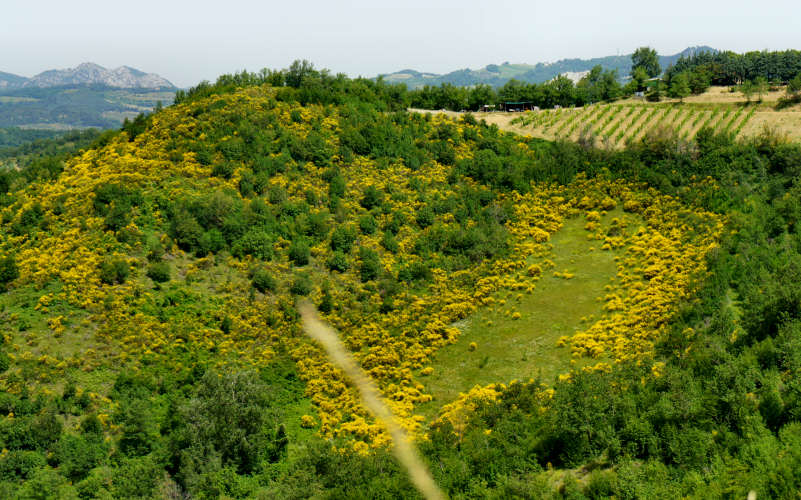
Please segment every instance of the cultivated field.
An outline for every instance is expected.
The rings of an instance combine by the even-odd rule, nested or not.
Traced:
[[[729,92],[728,87],[714,87],[706,93],[688,98],[683,102],[673,99],[668,99],[658,103],[650,103],[641,99],[627,99],[608,104],[599,104],[578,108],[569,108],[519,113],[476,113],[475,116],[508,131],[549,140],[561,139],[576,140],[584,133],[590,132],[611,147],[624,147],[628,141],[641,139],[648,131],[663,127],[673,128],[683,139],[692,139],[699,130],[706,126],[733,133],[739,138],[757,136],[767,125],[795,141],[801,141],[801,106],[794,106],[780,110],[776,106],[779,98],[784,95],[783,91],[769,92],[759,104],[754,97],[750,103],[738,92]],[[444,112],[450,115],[458,113]]]

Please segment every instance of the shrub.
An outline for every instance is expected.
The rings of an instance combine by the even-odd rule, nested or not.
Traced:
[[[334,198],[340,198],[344,197],[346,188],[345,178],[338,174],[329,180],[329,197]]]
[[[19,451],[15,450],[8,453],[0,459],[0,481],[15,481],[19,479],[29,479],[37,469],[45,466],[46,462],[44,456],[37,452],[29,451]]]
[[[129,265],[124,259],[118,258],[107,258],[101,263],[100,270],[100,280],[104,283],[111,285],[124,283],[129,274]]]
[[[185,209],[179,209],[171,219],[171,234],[180,248],[186,251],[191,251],[198,247],[200,239],[203,233],[203,229],[193,215]]]
[[[274,277],[267,270],[260,268],[255,271],[252,278],[252,284],[259,292],[264,293],[268,291],[274,291],[276,287],[276,281]]]
[[[44,212],[40,203],[35,203],[34,206],[29,209],[24,210],[20,215],[18,219],[12,226],[12,233],[19,236],[32,232],[35,228],[40,227],[44,219]]]
[[[216,177],[220,177],[226,179],[230,179],[234,172],[234,168],[232,164],[228,162],[222,162],[214,165],[211,172],[212,176]]]
[[[290,292],[294,295],[305,296],[311,293],[312,288],[312,284],[310,276],[306,273],[298,273],[295,277],[290,287]]]
[[[44,467],[35,470],[31,478],[20,487],[13,498],[26,499],[73,499],[77,498],[77,494],[76,490],[67,479],[54,469]]]
[[[111,206],[104,219],[104,225],[107,230],[114,231],[118,231],[128,225],[130,217],[131,206],[121,202],[114,202]]]
[[[79,480],[86,476],[90,470],[99,464],[106,454],[105,448],[100,441],[88,440],[85,437],[65,434],[60,440],[56,446],[54,455],[54,459],[58,462],[60,472],[73,481]]]
[[[416,217],[416,221],[420,228],[424,229],[430,226],[434,222],[435,216],[434,212],[430,206],[426,205],[419,211]]]
[[[323,286],[321,302],[318,305],[318,311],[325,313],[329,313],[333,308],[333,298],[331,294],[330,285],[327,281]]]
[[[381,270],[381,266],[378,254],[373,250],[362,246],[359,253],[360,261],[360,269],[359,267],[361,281],[366,282],[377,278]]]
[[[399,250],[399,245],[397,241],[394,237],[392,233],[388,231],[383,233],[382,239],[380,243],[382,247],[391,253],[397,253]]]
[[[350,267],[346,256],[343,252],[338,250],[334,252],[328,260],[327,265],[330,270],[336,271],[343,272],[347,271]]]
[[[199,256],[204,256],[210,253],[218,253],[226,247],[226,242],[224,237],[220,231],[216,229],[212,229],[203,233],[198,242],[198,246],[195,253]]]
[[[361,206],[366,209],[369,210],[378,206],[382,203],[383,199],[382,193],[374,186],[370,185],[365,189],[363,197],[360,202]]]
[[[371,215],[367,214],[359,218],[359,228],[363,234],[374,234],[377,229],[377,224],[375,218]]]
[[[164,480],[162,465],[154,459],[152,454],[142,457],[130,458],[121,462],[118,467],[114,468],[112,478],[113,488],[109,498],[152,498],[156,497],[169,498],[179,498],[178,493],[169,494],[162,487],[158,492],[153,491],[158,483],[167,484],[175,484],[168,480]],[[104,481],[100,484],[108,485],[109,481]]]
[[[171,271],[169,264],[165,262],[154,262],[149,265],[146,275],[155,282],[160,283],[167,282],[170,278]]]
[[[398,279],[408,283],[418,281],[429,281],[432,277],[432,273],[428,266],[422,262],[414,262],[402,268],[398,274]]]
[[[37,415],[32,421],[30,425],[30,437],[33,441],[37,449],[44,449],[48,447],[59,439],[63,430],[63,424],[53,409],[48,409]]]
[[[83,418],[80,424],[80,430],[83,434],[88,435],[101,436],[103,432],[103,426],[99,418],[94,413],[90,413]]]
[[[289,258],[296,266],[304,266],[309,263],[310,255],[310,249],[309,244],[301,239],[295,239],[289,247]]]
[[[10,365],[10,359],[8,355],[5,351],[0,351],[0,374],[5,373],[8,369]]]
[[[141,193],[136,189],[132,189],[120,184],[105,184],[97,187],[94,191],[93,207],[96,214],[105,216],[109,211],[112,205],[126,207],[129,209],[133,206],[141,204],[143,199]]]
[[[241,258],[247,255],[251,255],[262,260],[270,260],[273,255],[273,238],[271,234],[262,229],[252,229],[246,233],[232,245],[231,253],[235,256]]]
[[[343,225],[338,227],[332,232],[331,239],[331,249],[334,251],[340,251],[344,253],[349,253],[356,238],[356,233],[353,227]]]
[[[590,475],[586,490],[586,494],[591,500],[612,498],[616,491],[616,477],[614,471],[595,470]]]
[[[18,278],[19,274],[18,267],[14,256],[10,255],[0,259],[0,291],[4,291],[11,282]]]
[[[389,221],[385,224],[384,231],[391,232],[394,236],[399,232],[400,228],[405,224],[405,217],[403,213],[398,211],[394,211]]]
[[[164,248],[160,240],[155,237],[153,237],[148,240],[148,252],[147,257],[148,261],[152,262],[156,262],[161,260],[165,252]]]

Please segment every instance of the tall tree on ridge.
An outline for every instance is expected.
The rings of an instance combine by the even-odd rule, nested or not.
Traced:
[[[632,64],[631,73],[633,77],[635,71],[639,68],[643,68],[646,72],[649,78],[654,78],[660,75],[662,71],[661,68],[656,50],[649,47],[639,47],[632,55]]]

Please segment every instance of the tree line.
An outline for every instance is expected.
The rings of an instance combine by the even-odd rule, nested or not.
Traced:
[[[296,61],[288,68],[280,70],[263,69],[258,72],[243,72],[221,76],[213,83],[205,81],[188,90],[176,92],[176,103],[199,99],[214,94],[229,92],[237,88],[266,84],[278,88],[277,100],[338,105],[349,103],[367,103],[383,111],[399,111],[410,107],[424,109],[444,109],[456,111],[479,111],[486,106],[497,109],[502,103],[523,102],[541,108],[581,106],[628,97],[638,93],[654,101],[667,97],[680,98],[703,93],[712,85],[746,85],[740,88],[748,98],[767,92],[769,82],[788,82],[801,73],[801,52],[792,50],[781,52],[750,52],[746,54],[704,52],[681,59],[663,72],[655,49],[641,46],[632,56],[632,68],[629,77],[621,77],[616,70],[606,70],[599,64],[576,82],[562,75],[543,83],[528,83],[513,79],[498,87],[482,84],[468,87],[444,83],[438,86],[428,85],[418,89],[410,89],[403,83],[388,83],[381,78],[350,78],[341,73],[333,74],[327,69],[318,70],[308,60]]]
[[[739,54],[729,51],[713,53],[709,52],[701,52],[688,57],[682,57],[671,67],[666,69],[665,78],[669,80],[675,75],[689,71],[695,72],[702,71],[708,74],[711,85],[739,85],[747,81],[753,81],[761,77],[770,82],[786,83],[793,79],[796,75],[801,74],[801,51],[794,50],[784,51],[756,51]]]

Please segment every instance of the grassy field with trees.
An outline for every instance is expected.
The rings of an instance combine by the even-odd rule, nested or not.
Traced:
[[[0,170],[0,468],[0,498],[418,498],[418,492],[393,456],[387,429],[366,410],[356,390],[301,327],[297,304],[309,300],[339,335],[417,446],[437,485],[451,498],[746,498],[794,498],[801,486],[801,146],[772,131],[742,134],[754,106],[699,105],[605,103],[532,114],[531,124],[564,139],[551,141],[506,132],[468,112],[455,117],[406,112],[415,97],[402,86],[330,74],[300,60],[286,70],[227,75],[177,94],[175,104],[129,121],[119,131],[52,144],[55,155]],[[614,75],[598,72],[574,88],[603,101],[619,89]],[[601,147],[580,137],[587,125],[620,140],[627,148]],[[653,72],[645,49],[638,72]]]

